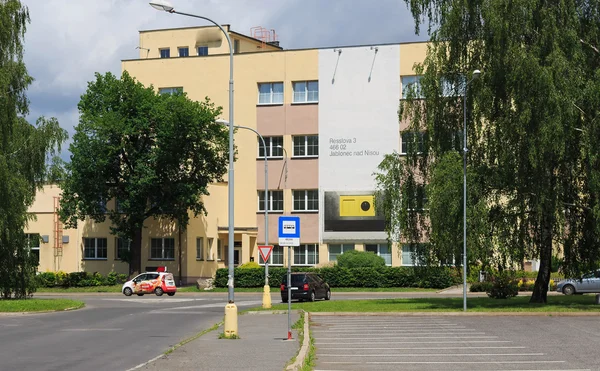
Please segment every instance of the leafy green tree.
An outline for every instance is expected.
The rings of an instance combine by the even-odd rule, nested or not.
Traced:
[[[71,161],[66,167],[67,175],[63,185],[63,196],[61,200],[61,219],[69,226],[75,226],[78,221],[88,217],[97,222],[103,222],[107,216],[112,223],[111,230],[115,234],[132,242],[129,256],[130,274],[141,271],[142,229],[147,218],[166,218],[184,227],[188,224],[191,212],[195,216],[206,211],[201,197],[209,194],[208,185],[222,180],[228,166],[228,134],[226,128],[214,121],[221,111],[208,101],[200,102],[191,101],[185,94],[165,95],[157,94],[152,87],[145,87],[125,72],[120,79],[109,73],[104,75],[96,74],[96,81],[90,82],[78,105],[80,117],[71,146]],[[107,200],[117,200],[118,208],[106,209]]]
[[[385,266],[385,262],[384,258],[377,255],[372,252],[351,250],[345,252],[337,257],[337,266],[345,268],[362,268],[371,267],[376,268]]]
[[[39,118],[34,126],[27,122],[24,117],[28,112],[28,102],[25,91],[34,79],[28,74],[23,58],[23,41],[29,19],[28,9],[17,0],[0,0],[0,295],[4,298],[14,297],[23,298],[31,294],[35,289],[34,277],[38,262],[30,251],[24,230],[31,217],[27,212],[34,200],[36,191],[42,186],[48,172],[47,159],[58,152],[61,144],[67,137],[66,132],[60,128],[56,119]]]
[[[546,303],[553,251],[562,250],[564,257],[563,271],[573,274],[589,269],[600,263],[600,145],[597,140],[600,136],[600,2],[585,0],[561,0],[557,2],[538,0],[515,1],[509,0],[405,0],[415,18],[417,31],[425,20],[431,42],[424,62],[415,67],[422,76],[419,92],[425,99],[417,99],[414,91],[401,105],[401,119],[409,121],[409,132],[427,131],[423,153],[409,152],[405,159],[391,154],[381,164],[378,182],[380,192],[386,195],[382,207],[387,213],[390,236],[420,241],[430,237],[433,254],[458,249],[457,232],[461,223],[462,197],[456,189],[446,189],[446,203],[431,202],[428,213],[422,213],[421,220],[431,216],[431,223],[416,223],[417,217],[405,217],[410,204],[400,198],[417,185],[441,184],[435,169],[451,165],[443,164],[449,152],[462,151],[463,98],[471,70],[482,70],[481,78],[469,84],[466,99],[468,110],[468,259],[470,263],[485,261],[486,250],[489,263],[500,269],[522,264],[523,259],[540,259],[540,268],[530,302]],[[448,208],[449,219],[437,225],[435,219],[444,212],[438,208]],[[443,177],[458,187],[455,176],[447,174]],[[394,201],[401,210],[393,211]],[[436,194],[438,186],[429,188]]]

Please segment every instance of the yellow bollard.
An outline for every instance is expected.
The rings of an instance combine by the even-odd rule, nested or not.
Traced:
[[[262,308],[269,309],[267,308],[271,308],[271,299],[270,286],[268,285],[264,285],[263,298],[262,304]]]
[[[237,317],[238,313],[237,310],[237,306],[232,301],[226,305],[225,309],[224,322],[224,335],[229,338],[233,336],[238,336],[238,321]]]

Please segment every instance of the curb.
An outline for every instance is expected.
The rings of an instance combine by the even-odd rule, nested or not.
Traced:
[[[300,349],[298,354],[294,363],[286,367],[286,371],[294,371],[300,369],[304,363],[305,358],[308,352],[310,343],[309,322],[310,318],[309,317],[309,313],[305,311],[304,314],[304,331],[303,342]]]
[[[483,317],[500,316],[554,316],[573,317],[596,316],[600,316],[600,312],[310,312],[311,316],[385,316],[400,317],[423,316],[479,316]]]

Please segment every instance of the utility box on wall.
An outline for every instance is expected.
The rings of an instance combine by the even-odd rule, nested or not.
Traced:
[[[69,243],[69,236],[64,236],[63,234],[62,239],[62,243],[65,244]]]

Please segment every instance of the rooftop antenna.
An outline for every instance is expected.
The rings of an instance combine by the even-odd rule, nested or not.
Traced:
[[[146,48],[144,48],[139,46],[137,47],[135,48],[137,49],[144,50],[148,51],[147,52],[146,58],[148,58],[148,56],[150,49]]]
[[[372,74],[375,61],[375,59],[379,49],[378,48],[377,46],[371,46],[370,49],[373,50],[374,50],[374,55],[370,72],[368,79],[368,82],[371,82]]]
[[[338,68],[339,61],[342,51],[342,49],[333,49],[334,52],[338,53],[338,56],[332,79],[332,84],[336,83],[335,82],[335,77],[337,70],[337,66]]]

